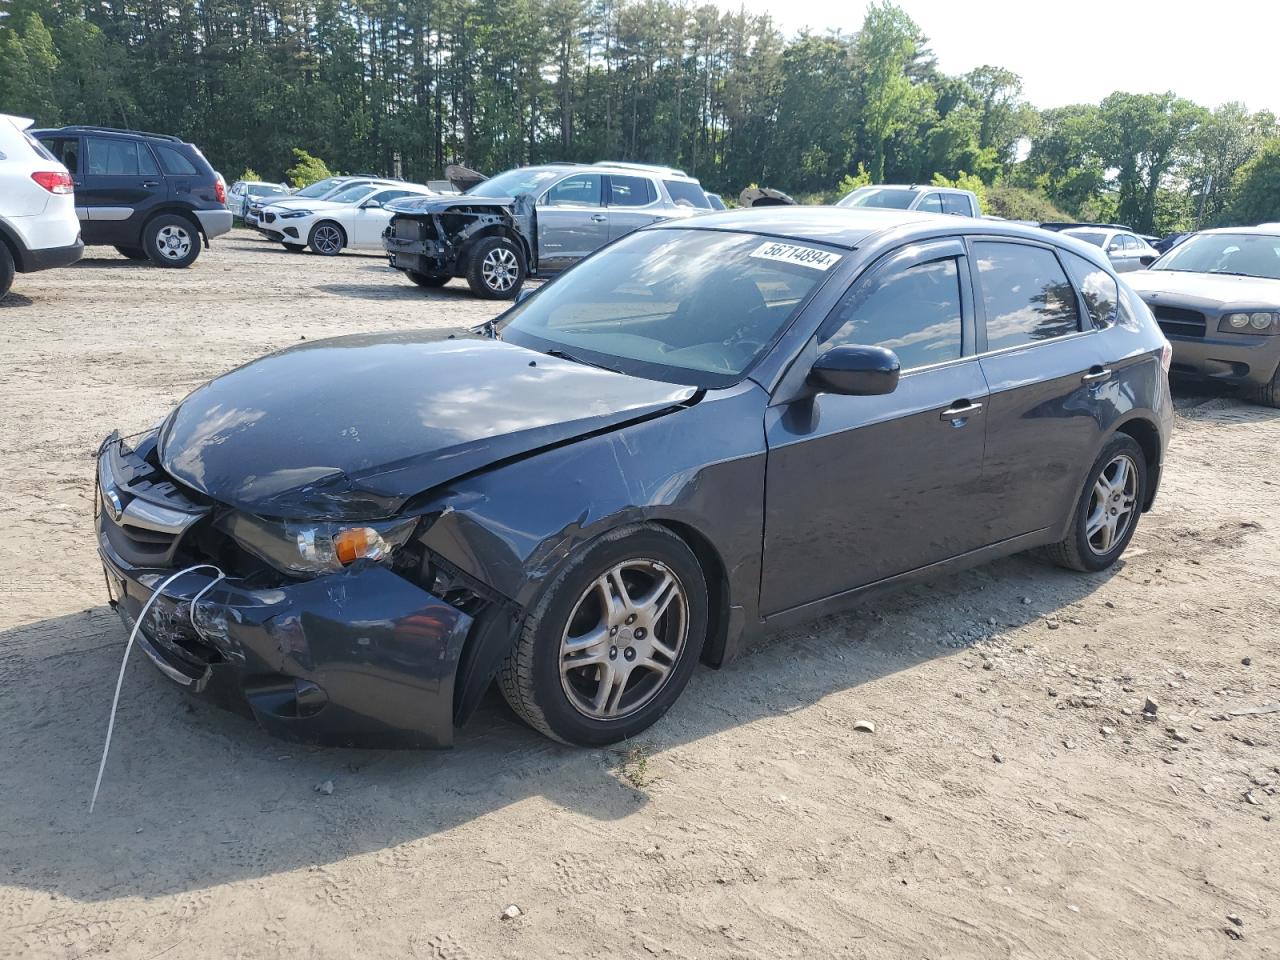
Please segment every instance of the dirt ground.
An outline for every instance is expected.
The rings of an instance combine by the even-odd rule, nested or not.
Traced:
[[[136,654],[127,673],[112,754],[96,813],[87,812],[125,632],[106,602],[91,531],[92,450],[111,428],[144,429],[196,385],[233,365],[297,341],[356,331],[427,326],[444,334],[493,314],[458,282],[427,294],[370,257],[292,255],[236,231],[184,272],[137,266],[98,249],[76,268],[22,277],[0,309],[0,886],[0,957],[576,958],[1116,958],[1280,957],[1280,714],[1229,716],[1230,711],[1280,702],[1280,414],[1225,398],[1180,392],[1178,424],[1161,493],[1124,562],[1107,575],[1077,576],[1026,558],[1013,558],[778,637],[722,671],[700,670],[670,715],[627,751],[585,751],[555,746],[521,726],[494,696],[447,753],[306,749],[267,739],[250,722],[187,699]],[[1142,718],[1146,697],[1159,703],[1156,719]]]

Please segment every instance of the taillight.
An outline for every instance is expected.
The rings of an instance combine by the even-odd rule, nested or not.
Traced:
[[[31,178],[38,184],[49,192],[56,194],[71,194],[74,190],[74,184],[68,172],[54,171],[38,171],[31,174]]]
[[[1161,365],[1165,373],[1168,374],[1171,367],[1172,353],[1173,353],[1171,344],[1166,340],[1163,344],[1161,352]]]
[[[215,180],[215,197],[217,202],[225,204],[226,196],[225,186],[221,180]]]

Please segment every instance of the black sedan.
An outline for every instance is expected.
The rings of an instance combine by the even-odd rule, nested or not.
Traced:
[[[638,734],[671,708],[698,663],[724,665],[760,632],[849,606],[876,591],[1034,547],[1075,571],[1101,571],[1119,558],[1156,491],[1172,418],[1167,382],[1168,346],[1147,309],[1114,275],[1099,250],[1019,225],[902,212],[796,208],[720,213],[645,229],[616,242],[520,302],[471,340],[402,333],[307,343],[246,365],[194,391],[156,430],[127,442],[112,435],[99,455],[98,543],[113,600],[149,658],[178,685],[249,714],[273,734],[331,743],[445,746],[494,680],[527,723],[562,742],[598,746]]]

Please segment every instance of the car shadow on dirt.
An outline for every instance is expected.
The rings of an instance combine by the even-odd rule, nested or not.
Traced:
[[[475,300],[464,280],[456,279],[439,288],[420,288],[403,278],[387,275],[380,284],[340,283],[318,284],[317,289],[322,292],[340,296],[364,299],[434,301]]]
[[[112,750],[95,814],[87,812],[126,633],[112,610],[100,607],[0,632],[0,828],[0,861],[7,865],[5,882],[85,901],[166,895],[330,863],[355,855],[380,852],[454,828],[537,795],[598,821],[616,821],[644,808],[649,796],[625,771],[628,744],[602,751],[558,746],[521,725],[493,690],[449,752],[328,750],[272,740],[248,720],[186,697],[135,651],[125,679]],[[1083,576],[1017,556],[884,598],[856,612],[809,623],[763,642],[723,670],[701,669],[667,717],[635,742],[651,757],[720,732],[813,705],[826,697],[958,652],[992,632],[1016,629],[1087,597],[1115,572]],[[918,696],[900,707],[909,714],[952,694],[921,682]],[[896,717],[880,714],[875,722],[891,726]],[[315,790],[328,780],[333,794]]]
[[[30,297],[10,291],[7,295],[0,297],[0,309],[27,307],[32,306],[34,302]]]

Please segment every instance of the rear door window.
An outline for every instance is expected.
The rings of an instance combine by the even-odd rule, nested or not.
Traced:
[[[829,332],[820,341],[820,351],[844,344],[879,346],[893,350],[898,356],[904,371],[960,358],[962,354],[962,313],[958,258],[950,257],[894,270],[855,287],[827,321]]]
[[[943,213],[962,216],[973,216],[974,212],[972,208],[971,200],[967,195],[946,193],[942,195]]]
[[[1080,331],[1080,312],[1075,292],[1055,254],[1047,248],[1006,242],[978,241],[973,244],[986,319],[987,351],[993,351],[1023,346]]]
[[[942,213],[943,209],[941,197],[938,193],[928,193],[915,209],[925,212]]]
[[[158,176],[159,172],[154,159],[145,145],[138,141],[93,137],[86,137],[87,174],[97,176]]]
[[[651,181],[646,178],[614,175],[609,175],[609,206],[644,206],[657,199],[656,189]]]

